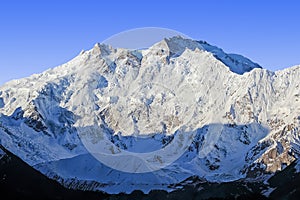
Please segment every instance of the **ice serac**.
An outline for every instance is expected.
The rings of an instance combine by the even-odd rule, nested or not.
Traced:
[[[280,71],[274,72],[262,69],[259,65],[240,55],[228,54],[219,48],[202,41],[174,37],[167,38],[147,49],[141,50],[118,49],[102,44],[97,44],[90,51],[83,51],[76,57],[67,63],[39,74],[33,75],[27,78],[11,81],[0,87],[0,142],[2,146],[47,176],[58,181],[66,187],[87,190],[101,190],[110,193],[130,192],[137,189],[146,192],[154,189],[175,190],[173,186],[191,177],[197,176],[207,181],[225,182],[247,178],[252,181],[261,180],[284,168],[297,160],[300,150],[299,138],[300,116],[300,65]],[[92,155],[82,139],[85,135],[94,144],[100,144],[104,137],[113,144],[106,149],[106,153],[117,154],[122,151],[146,154],[150,152],[157,152],[149,163],[161,162],[162,169],[144,173],[128,173],[137,169],[131,159],[124,160],[123,164],[128,164],[128,172],[114,169],[100,162]],[[160,149],[168,149],[167,156],[173,156],[179,150],[171,145],[179,132],[183,134],[177,145],[184,145],[184,134],[193,133],[192,141],[180,157],[173,162],[166,164],[168,158],[162,158]]]

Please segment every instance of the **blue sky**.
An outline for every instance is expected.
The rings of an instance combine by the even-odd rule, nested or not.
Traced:
[[[242,54],[270,70],[282,69],[293,65],[300,64],[300,13],[299,15],[300,5],[297,1],[255,0],[244,1],[232,0],[164,1],[160,0],[144,1],[108,1],[86,0],[82,1],[60,0],[28,0],[24,1],[4,0],[0,2],[0,84],[12,79],[24,77],[64,63],[76,56],[83,49],[91,49],[96,42],[100,42],[117,33],[130,29],[144,27],[162,27],[176,30],[198,40],[204,40],[223,49],[227,52]]]

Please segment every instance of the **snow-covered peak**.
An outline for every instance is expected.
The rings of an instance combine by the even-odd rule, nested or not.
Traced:
[[[145,50],[115,49],[103,44],[97,44],[90,50],[82,52],[68,63],[24,79],[12,81],[0,87],[0,144],[45,174],[75,188],[81,184],[90,189],[117,193],[124,190],[123,185],[127,185],[126,193],[138,188],[144,191],[161,188],[168,190],[168,185],[178,183],[191,176],[199,176],[211,181],[224,181],[235,180],[252,174],[251,169],[272,172],[281,169],[297,158],[299,150],[300,102],[299,86],[300,68],[296,67],[274,73],[264,69],[243,56],[232,54],[227,54],[221,49],[202,41],[173,37],[162,41]],[[118,153],[126,151],[137,153],[142,152],[145,157],[152,151],[154,156],[144,161],[152,166],[158,163],[165,168],[154,173],[138,174],[127,174],[139,170],[140,165],[129,159],[110,159],[115,165],[126,166],[126,172],[105,166],[90,155],[82,137],[91,139],[91,144],[101,145],[106,142],[110,146],[105,146],[105,156],[114,154],[113,158],[118,158]],[[173,156],[180,150],[186,150],[182,156],[173,162],[168,162],[168,158]],[[175,140],[182,149],[169,145],[179,133],[179,140]],[[99,184],[88,184],[87,180],[92,180]],[[164,153],[156,149],[168,149]],[[192,138],[191,143],[187,142],[186,138]]]
[[[180,36],[175,36],[171,38],[166,38],[161,41],[153,46],[155,48],[167,48],[169,51],[171,56],[178,56],[187,49],[194,50],[197,48],[199,49],[203,49],[200,44],[196,41],[191,39],[187,39]]]
[[[111,46],[104,44],[96,43],[93,48],[92,51],[92,53],[103,56],[107,56],[108,55],[114,50]]]
[[[181,37],[182,36],[175,36],[170,38],[166,38],[150,47],[149,50],[154,52],[159,55],[165,54],[169,57],[179,56],[186,50],[184,49],[189,49],[193,51],[197,49],[200,50],[206,51],[213,54],[215,58],[216,58],[222,62],[233,72],[238,74],[242,74],[250,71],[255,68],[262,68],[258,64],[253,62],[249,59],[237,54],[227,54],[221,49],[215,46],[213,46],[204,41],[198,41]]]

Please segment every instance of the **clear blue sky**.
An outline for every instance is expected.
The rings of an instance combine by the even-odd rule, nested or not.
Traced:
[[[162,27],[176,30],[198,40],[204,40],[223,49],[227,52],[238,53],[250,58],[264,67],[273,71],[295,65],[300,63],[300,5],[299,1],[253,0],[246,1],[238,0],[226,0],[165,1],[161,0],[143,1],[129,0],[125,1],[75,0],[18,0],[1,0],[0,5],[0,84],[12,79],[24,77],[64,63],[74,57],[83,49],[91,49],[96,42],[101,42],[112,35],[125,30],[142,27]]]

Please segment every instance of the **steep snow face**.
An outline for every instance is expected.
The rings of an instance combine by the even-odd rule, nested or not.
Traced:
[[[152,189],[173,190],[171,186],[195,175],[211,181],[229,181],[247,177],[256,178],[260,173],[280,170],[295,160],[300,152],[299,144],[300,103],[299,84],[300,70],[299,66],[276,72],[267,71],[243,56],[225,53],[220,49],[205,42],[174,37],[160,42],[145,50],[114,49],[102,44],[96,44],[92,50],[81,52],[76,58],[61,66],[27,78],[9,82],[0,88],[0,144],[21,158],[39,171],[69,187],[93,190],[102,190],[110,193],[129,192],[137,189],[148,192]]]

